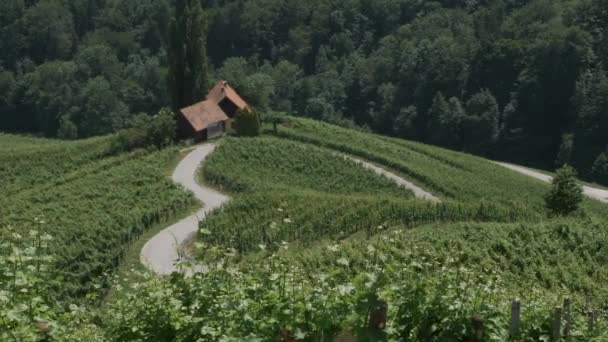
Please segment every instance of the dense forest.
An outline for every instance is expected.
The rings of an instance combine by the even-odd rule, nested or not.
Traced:
[[[379,133],[426,142],[478,154],[549,168],[566,163],[573,164],[585,178],[608,184],[608,0],[432,0],[240,0],[234,1],[202,0],[203,18],[197,25],[206,35],[208,83],[223,77],[261,111],[281,111],[346,125],[363,127]],[[129,126],[138,113],[155,114],[161,107],[170,106],[174,95],[168,90],[171,50],[183,25],[173,22],[175,4],[195,0],[4,0],[0,2],[0,131],[25,132],[72,139],[110,133]]]

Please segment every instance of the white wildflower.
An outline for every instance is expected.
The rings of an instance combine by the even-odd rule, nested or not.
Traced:
[[[306,337],[306,333],[305,333],[298,328],[297,328],[295,333],[294,336],[296,340],[304,340]]]
[[[344,266],[349,266],[349,260],[343,257],[344,258],[341,258],[337,260],[337,264]]]

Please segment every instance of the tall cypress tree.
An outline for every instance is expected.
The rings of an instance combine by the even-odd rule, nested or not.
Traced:
[[[201,5],[200,0],[175,0],[175,16],[171,24],[170,45],[169,57],[170,61],[169,85],[173,100],[174,109],[186,107],[203,99],[206,94],[208,86],[206,44],[207,25]]]

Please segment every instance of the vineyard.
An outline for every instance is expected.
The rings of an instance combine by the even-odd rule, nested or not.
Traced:
[[[289,122],[257,138],[224,138],[199,171],[199,181],[229,194],[232,201],[201,220],[198,238],[191,247],[196,258],[210,268],[208,272],[188,277],[177,274],[165,278],[136,273],[126,288],[119,279],[113,284],[120,295],[102,307],[48,308],[33,294],[48,286],[50,293],[74,300],[99,287],[112,285],[107,274],[119,264],[126,248],[150,226],[181,214],[192,206],[192,197],[173,184],[165,174],[178,153],[174,149],[152,152],[142,150],[114,156],[105,154],[105,138],[72,143],[20,138],[13,149],[3,148],[4,157],[17,167],[0,174],[12,196],[2,201],[1,226],[14,226],[1,232],[13,247],[28,234],[54,258],[47,272],[17,273],[20,279],[30,279],[0,286],[0,309],[19,316],[0,314],[0,327],[20,327],[25,336],[36,336],[27,314],[48,317],[58,324],[54,336],[57,340],[160,341],[350,341],[354,340],[395,341],[548,341],[567,335],[569,340],[598,341],[608,340],[608,265],[608,212],[601,204],[588,200],[572,218],[547,218],[543,197],[549,185],[511,172],[481,158],[424,145],[341,128],[309,120],[290,117]],[[421,200],[392,181],[354,163],[345,154],[370,161],[414,182],[442,199],[440,203]],[[0,265],[18,265],[31,272],[39,260],[48,261],[32,248],[13,249],[10,255],[0,255]],[[46,165],[50,171],[41,181],[28,163]],[[20,153],[36,156],[37,163],[9,158]],[[29,302],[28,310],[11,309],[16,301]],[[21,259],[13,257],[20,253],[34,253],[36,257]],[[518,305],[514,331],[514,302]],[[28,177],[18,178],[17,168]],[[28,231],[34,225],[43,231]],[[47,278],[61,281],[46,283]]]
[[[192,207],[193,203],[192,197],[171,182],[163,173],[176,157],[176,150],[156,152],[138,151],[113,157],[103,158],[106,139],[96,139],[72,143],[57,143],[44,140],[38,145],[35,140],[28,139],[23,143],[11,140],[11,148],[3,147],[2,159],[7,162],[1,172],[3,192],[9,194],[0,200],[0,227],[12,226],[15,233],[25,236],[32,225],[33,219],[38,218],[45,221],[44,233],[55,237],[48,250],[55,258],[52,272],[47,280],[55,280],[51,290],[59,299],[71,299],[81,297],[99,286],[105,287],[109,285],[106,274],[118,265],[125,250],[134,239],[151,226],[180,214]],[[5,240],[11,236],[4,228],[0,233],[0,238]]]
[[[396,187],[392,181],[379,177],[375,173],[361,168],[351,161],[338,157],[331,151],[313,146],[270,137],[247,139],[227,138],[205,164],[203,179],[229,192],[296,192],[304,190],[310,190],[336,194],[352,194],[356,193],[396,195],[412,197],[411,193]]]
[[[521,298],[521,318],[515,340],[551,340],[551,309],[569,296],[572,310],[566,318],[559,318],[563,327],[568,321],[568,335],[575,340],[605,340],[608,329],[604,320],[597,320],[590,329],[587,312],[592,311],[604,316],[606,292],[606,225],[594,226],[565,221],[542,224],[444,224],[390,232],[373,238],[323,244],[307,251],[283,255],[267,251],[244,264],[227,251],[209,272],[187,280],[165,281],[150,278],[122,301],[112,306],[107,314],[108,329],[117,340],[140,340],[152,337],[180,340],[282,340],[329,341],[350,336],[374,340],[415,341],[474,340],[476,331],[471,327],[471,316],[483,323],[483,341],[509,341],[511,298]],[[170,304],[159,292],[172,294]],[[585,303],[584,289],[589,295],[589,302]]]
[[[96,138],[73,143],[56,140],[32,138],[0,134],[0,191],[7,196],[36,186],[50,183],[62,178],[67,174],[90,162],[100,159],[105,155],[109,142],[109,138]],[[4,195],[0,200],[7,199]]]
[[[233,249],[242,254],[257,250],[262,246],[270,250],[277,250],[286,243],[305,247],[323,239],[342,240],[359,233],[369,236],[398,228],[413,227],[428,223],[473,221],[480,222],[504,222],[537,221],[541,218],[537,213],[525,209],[517,210],[488,203],[470,204],[447,202],[438,204],[416,200],[408,200],[382,195],[358,195],[342,196],[309,192],[298,194],[271,194],[267,193],[238,197],[223,210],[201,222],[201,241],[207,245]]]

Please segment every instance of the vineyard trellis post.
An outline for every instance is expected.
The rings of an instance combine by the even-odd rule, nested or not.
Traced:
[[[514,339],[518,336],[519,332],[520,319],[521,309],[521,304],[519,300],[516,299],[512,301],[511,310],[511,316],[510,333],[510,337]]]
[[[590,293],[588,289],[585,294],[585,313],[587,314],[588,324],[588,329],[590,333],[594,330],[595,320],[595,315],[594,311],[590,308],[590,300],[591,302]]]
[[[483,341],[484,326],[484,322],[482,318],[475,316],[476,317],[472,317],[471,321],[473,332],[473,341],[479,342]]]
[[[553,342],[559,342],[561,339],[561,329],[562,311],[562,307],[557,305],[554,309],[553,313],[552,322],[552,330],[551,334]]]
[[[589,310],[587,314],[588,314],[588,329],[591,333],[594,330],[595,326],[595,313],[593,310]]]
[[[565,317],[564,334],[564,338],[568,338],[570,334],[571,324],[571,299],[569,298],[565,298],[564,301],[564,313]]]

